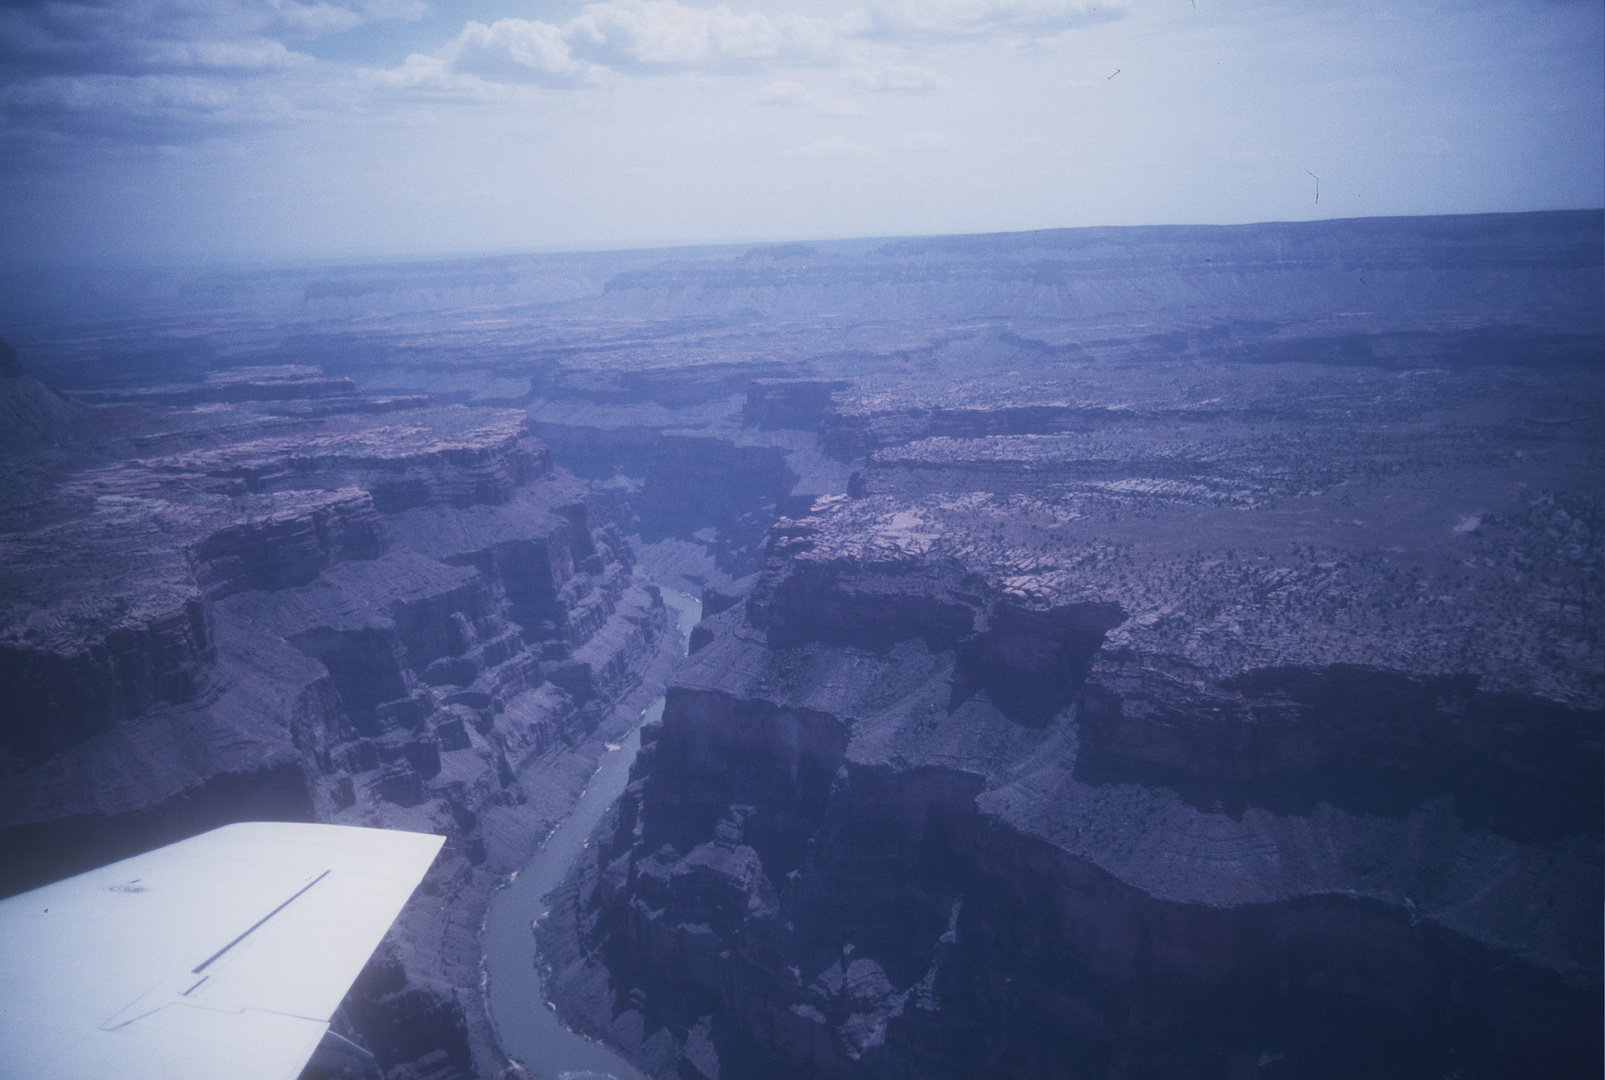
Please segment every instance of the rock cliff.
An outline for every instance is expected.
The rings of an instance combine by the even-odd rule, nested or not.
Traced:
[[[2,887],[11,892],[237,819],[313,820],[412,829],[447,835],[446,850],[346,1005],[340,1025],[375,1052],[387,1076],[484,1076],[500,1069],[479,996],[477,923],[492,886],[518,867],[586,777],[587,738],[628,722],[613,711],[670,652],[662,600],[616,531],[598,522],[583,483],[553,468],[522,413],[375,401],[314,371],[240,370],[197,386],[139,387],[83,395],[97,404],[58,406],[101,437],[94,450],[65,461],[40,439],[26,447],[44,478],[42,502],[4,538],[4,604],[0,639]]]
[[[669,678],[656,581],[704,596],[704,615],[625,796],[556,904],[544,943],[563,1015],[665,1077],[1413,1077],[1600,1074],[1602,761],[1600,366],[1605,214],[1577,212],[1199,228],[1118,229],[208,274],[75,272],[47,304],[36,282],[0,301],[26,335],[27,370],[79,395],[71,401],[0,362],[8,457],[0,507],[0,687],[7,696],[0,830],[11,887],[237,816],[308,817],[443,831],[451,847],[341,1015],[396,1079],[497,1070],[478,990],[477,911],[584,783],[592,759]]]
[[[1326,558],[1241,552],[1217,575],[1163,550],[1112,551],[1072,524],[998,542],[975,527],[976,508],[870,497],[775,526],[764,571],[745,602],[707,620],[703,646],[675,679],[663,720],[594,865],[571,885],[576,934],[562,1000],[597,1031],[663,1030],[679,1042],[681,1075],[887,1077],[1134,1075],[1585,1075],[1597,1060],[1602,708],[1592,660],[1571,672],[1532,673],[1494,627],[1462,627],[1469,653],[1427,653],[1413,634],[1361,639],[1389,617],[1388,579],[1342,583],[1353,612],[1327,628]],[[1518,614],[1519,636],[1587,651],[1598,646],[1535,598]],[[1200,615],[1223,585],[1236,594],[1235,628],[1199,640]]]
[[[1539,373],[1143,364],[1023,387],[863,381],[835,393],[818,435],[833,438],[832,418],[867,417],[848,489],[772,526],[757,576],[706,592],[705,618],[598,854],[568,885],[559,1001],[579,1023],[634,1050],[657,1075],[720,1077],[1400,1076],[1590,1075],[1598,1071],[1605,692],[1597,596],[1605,566],[1594,435],[1571,406],[1598,377],[1568,368]]]

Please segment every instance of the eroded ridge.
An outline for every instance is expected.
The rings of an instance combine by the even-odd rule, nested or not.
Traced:
[[[829,498],[772,528],[763,567],[739,600],[703,621],[595,866],[571,885],[577,945],[560,982],[566,1007],[657,1065],[737,1076],[1052,1076],[1067,1063],[1123,1075],[1252,1068],[1301,1076],[1346,1069],[1499,1075],[1537,1063],[1569,1075],[1590,1062],[1599,996],[1602,722],[1596,608],[1564,603],[1598,590],[1601,531],[1591,503],[1530,490],[1475,523],[1441,505],[1434,527],[1323,521],[1299,543],[1268,545],[1247,510],[1148,489],[1142,510],[1082,479],[1046,497],[969,491],[911,495],[872,470],[861,498]]]
[[[89,408],[52,395],[22,373],[0,385],[0,392],[58,410],[79,425],[70,455],[44,459],[45,497],[17,511],[3,540],[5,592],[0,652],[1,741],[6,771],[0,817],[6,888],[16,890],[237,819],[316,820],[444,834],[448,846],[336,1022],[375,1051],[380,1067],[413,1075],[462,1076],[499,1068],[480,1003],[477,922],[490,892],[564,811],[600,745],[576,754],[644,674],[673,652],[661,598],[616,530],[598,521],[584,484],[554,467],[521,412],[364,397],[349,382],[298,369],[240,369],[202,383],[99,391]]]

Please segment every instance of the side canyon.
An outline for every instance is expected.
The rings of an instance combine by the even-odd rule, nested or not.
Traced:
[[[235,819],[319,820],[440,832],[448,847],[342,1009],[338,1028],[374,1051],[386,1080],[513,1075],[484,1009],[478,932],[488,899],[568,810],[600,756],[663,693],[624,792],[553,901],[541,933],[548,989],[569,1025],[611,1044],[649,1075],[682,1080],[1597,1076],[1601,1068],[1605,786],[1605,642],[1601,633],[1605,216],[1594,211],[1210,228],[1142,228],[243,272],[80,275],[14,285],[1,309],[6,477],[0,509],[0,870],[9,893]],[[685,659],[662,589],[702,596]]]

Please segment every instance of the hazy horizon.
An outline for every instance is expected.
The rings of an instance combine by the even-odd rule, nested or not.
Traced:
[[[601,242],[592,245],[516,246],[493,248],[432,251],[391,250],[306,252],[284,251],[197,252],[90,258],[38,259],[30,265],[45,272],[106,271],[114,272],[207,270],[250,272],[331,270],[562,256],[692,253],[799,245],[872,244],[895,241],[960,237],[1010,236],[1094,229],[1226,228],[1368,221],[1404,218],[1461,217],[1556,213],[1605,213],[1604,205],[1526,209],[1522,210],[1434,214],[1358,215],[1291,220],[1254,220],[1239,222],[1203,222],[1159,221],[1138,224],[1049,226],[1031,229],[826,236],[751,236],[653,243]],[[0,263],[0,273],[26,273],[29,266]]]
[[[671,0],[611,0],[591,4],[496,0],[343,0],[265,5],[236,0],[22,1],[0,10],[0,261],[6,265],[366,262],[1158,224],[1217,224],[1592,208],[1605,205],[1605,9],[1591,0],[1365,7],[1261,0],[1227,9],[1210,0],[1118,5],[1079,0],[878,0],[712,5]]]

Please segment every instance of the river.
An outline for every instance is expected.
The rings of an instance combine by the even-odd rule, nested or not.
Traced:
[[[533,924],[547,913],[545,896],[563,880],[610,806],[623,791],[640,743],[638,723],[616,749],[606,752],[581,798],[512,882],[491,896],[481,940],[486,963],[488,1004],[498,1043],[505,1055],[522,1063],[534,1080],[646,1080],[642,1073],[603,1044],[570,1031],[548,1004],[542,983]],[[700,600],[666,588],[662,592],[665,602],[676,615],[683,644],[700,615]],[[665,700],[661,695],[641,714],[640,723],[656,721],[662,716]]]

